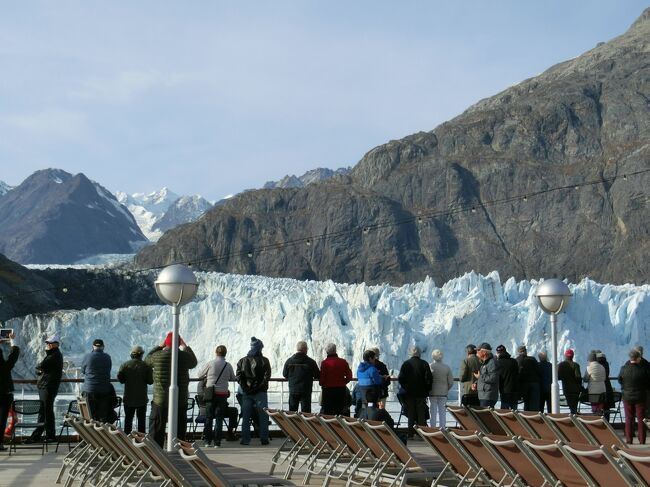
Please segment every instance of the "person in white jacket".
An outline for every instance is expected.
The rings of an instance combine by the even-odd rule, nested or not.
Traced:
[[[454,384],[451,368],[442,362],[443,356],[443,352],[437,349],[432,352],[433,361],[429,364],[433,378],[433,384],[429,395],[430,405],[430,424],[432,427],[436,426],[436,417],[438,417],[438,425],[441,429],[446,426],[446,405],[449,391]]]
[[[597,358],[595,352],[591,352],[588,357],[588,364],[582,380],[588,384],[588,394],[593,413],[602,414],[605,407],[605,394],[606,390],[605,381],[607,377],[606,371],[604,366],[597,362]]]

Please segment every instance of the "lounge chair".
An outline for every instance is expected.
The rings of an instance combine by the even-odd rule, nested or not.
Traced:
[[[282,411],[267,408],[265,411],[269,417],[273,420],[283,433],[285,437],[284,441],[280,446],[271,459],[270,476],[274,473],[276,467],[286,464],[286,469],[284,475],[284,479],[289,479],[300,457],[305,459],[310,457],[313,451],[313,447],[309,443],[308,439],[303,436],[299,429],[295,427]]]
[[[198,473],[208,486],[215,487],[232,487],[240,485],[247,486],[251,485],[262,486],[270,485],[275,486],[294,486],[292,482],[261,473],[256,473],[240,468],[234,467],[229,465],[216,463],[209,460],[205,454],[196,446],[183,441],[177,440],[174,445],[180,456],[186,462]]]
[[[514,480],[518,483],[522,482],[526,485],[539,487],[547,485],[552,486],[557,485],[557,479],[553,476],[552,472],[521,448],[520,444],[514,438],[492,435],[481,435],[479,437],[488,450],[489,449],[498,461],[502,463],[506,471],[509,470],[515,474]]]
[[[516,482],[517,474],[510,469],[506,464],[500,463],[490,451],[483,443],[479,437],[483,433],[450,429],[448,432],[462,449],[459,451],[464,455],[472,469],[477,472],[477,477],[481,478],[489,484],[498,486],[507,485],[512,486]]]
[[[538,412],[528,411],[523,411],[521,412],[515,412],[515,415],[535,433],[534,437],[551,441],[554,441],[559,439],[563,439],[561,435],[558,435],[558,430],[556,429],[544,419],[544,415]]]
[[[614,447],[614,451],[623,466],[624,465],[637,481],[638,485],[650,485],[650,452],[642,450],[625,448],[621,449]]]
[[[589,484],[585,479],[591,478],[582,465],[566,456],[558,442],[552,442],[547,440],[533,439],[520,439],[521,447],[540,463],[548,470],[552,472],[555,478],[565,487],[584,487]]]
[[[487,434],[502,435],[508,435],[508,432],[498,417],[493,414],[492,408],[469,408],[470,413],[472,414],[477,422],[482,425],[481,431]]]
[[[475,479],[477,475],[472,469],[465,457],[460,454],[458,448],[457,443],[449,438],[441,429],[437,428],[422,426],[416,426],[416,431],[442,461],[444,465],[438,476],[430,487],[436,487],[450,476],[457,485],[463,485],[467,482]]]
[[[464,406],[459,406],[447,405],[447,409],[449,412],[455,419],[461,428],[470,431],[483,431],[483,426],[476,419],[468,408]]]
[[[492,412],[496,419],[500,421],[508,436],[520,436],[526,438],[537,438],[536,433],[528,425],[528,424],[519,419],[515,411],[507,409],[494,409]]]
[[[602,446],[596,447],[591,445],[575,444],[566,444],[561,446],[565,455],[574,461],[580,464],[589,477],[585,477],[589,484],[595,486],[618,486],[622,485],[635,486],[634,479],[627,475],[616,460],[609,454],[606,447]]]
[[[626,448],[627,444],[621,439],[606,420],[600,416],[593,416],[579,415],[574,418],[576,422],[586,430],[593,438],[592,444],[599,445],[603,445],[609,448],[615,446],[618,448]]]
[[[572,415],[562,414],[549,414],[543,414],[543,419],[553,428],[557,430],[559,436],[562,440],[570,443],[587,444],[594,444],[592,436],[590,435],[580,423],[576,422]]]

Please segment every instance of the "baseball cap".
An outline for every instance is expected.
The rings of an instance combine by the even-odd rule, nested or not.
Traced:
[[[483,349],[485,350],[492,351],[492,348],[490,344],[486,342],[482,342],[477,348],[480,350]]]
[[[102,339],[95,339],[92,344],[95,347],[104,347],[104,343]]]
[[[45,343],[49,343],[47,344],[54,343],[60,343],[60,339],[58,335],[56,334],[52,335],[52,336],[45,340]]]
[[[574,351],[572,349],[568,349],[564,352],[564,356],[567,357],[574,357]]]

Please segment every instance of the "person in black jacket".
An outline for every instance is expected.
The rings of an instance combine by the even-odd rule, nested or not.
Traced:
[[[59,387],[61,381],[63,368],[63,357],[59,348],[60,340],[59,335],[53,335],[45,341],[46,347],[46,357],[36,366],[36,372],[38,376],[37,385],[39,396],[42,403],[38,418],[38,422],[43,422],[46,426],[35,428],[31,436],[25,443],[32,443],[40,441],[44,430],[46,435],[45,442],[56,442],[55,433],[54,403],[58,393]]]
[[[518,401],[520,396],[519,391],[519,382],[518,378],[519,372],[519,366],[517,362],[506,350],[505,345],[499,345],[496,349],[496,362],[499,375],[499,383],[500,403],[501,409],[507,409],[516,410],[518,406]]]
[[[246,356],[240,359],[237,365],[236,376],[242,390],[242,430],[240,444],[245,445],[250,444],[250,423],[253,410],[257,410],[260,419],[259,434],[262,445],[269,444],[268,417],[264,410],[268,404],[268,385],[271,375],[271,368],[269,360],[262,355],[263,342],[255,337],[251,337],[251,350]]]
[[[541,381],[540,384],[540,396],[539,411],[543,413],[546,405],[546,413],[551,413],[552,391],[552,365],[548,360],[547,353],[542,351],[538,353],[538,357],[539,361],[538,364]]]
[[[11,372],[19,356],[20,350],[14,343],[15,335],[13,332],[9,335],[9,339],[1,339],[0,343],[3,347],[0,347],[0,434],[4,435],[7,421],[8,413],[13,401],[13,395],[14,387]],[[10,350],[5,359],[3,349],[6,344],[10,344]],[[2,444],[0,439],[0,451],[7,450]]]
[[[308,347],[306,341],[298,341],[296,348],[297,352],[285,362],[283,370],[283,376],[288,379],[289,393],[289,411],[298,411],[299,404],[302,412],[311,412],[311,401],[313,381],[319,379],[319,369],[317,363],[307,355]]]
[[[638,431],[637,436],[640,444],[645,444],[645,426],[643,419],[646,405],[645,403],[650,379],[647,368],[641,364],[641,353],[637,350],[633,349],[629,354],[629,360],[621,369],[619,373],[618,380],[622,387],[622,393],[625,412],[625,436],[628,444],[632,444],[633,440],[633,424],[636,417],[638,427]]]
[[[416,424],[426,426],[426,417],[427,407],[426,400],[432,387],[433,381],[432,374],[428,363],[420,358],[421,352],[420,348],[412,345],[409,349],[410,358],[402,364],[398,377],[398,381],[405,392],[404,397],[406,405],[408,420],[408,434],[409,438],[413,438],[415,433],[414,426]]]
[[[132,348],[130,355],[130,360],[123,363],[120,367],[117,377],[121,384],[125,384],[123,399],[125,420],[124,427],[124,433],[129,434],[132,430],[134,416],[137,415],[137,431],[145,433],[146,412],[149,401],[148,396],[148,385],[153,384],[153,369],[143,361],[144,349],[140,346],[136,346]]]
[[[369,350],[374,351],[376,359],[374,364],[377,369],[379,373],[384,379],[383,383],[381,387],[380,396],[378,400],[379,407],[383,408],[385,407],[385,403],[388,397],[388,390],[391,382],[390,377],[390,373],[388,369],[386,364],[379,360],[380,352],[379,347],[374,347]]]
[[[518,356],[516,360],[519,365],[519,380],[520,390],[524,403],[524,411],[539,411],[540,387],[541,379],[537,362],[535,358],[527,355],[527,348],[523,345],[518,347]]]

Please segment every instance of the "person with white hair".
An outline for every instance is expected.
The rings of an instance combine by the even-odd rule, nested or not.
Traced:
[[[313,381],[319,379],[320,373],[317,363],[307,355],[308,347],[306,341],[299,341],[296,346],[296,353],[289,358],[284,364],[283,375],[288,380],[289,394],[289,411],[297,411],[300,404],[301,412],[311,412],[311,400],[313,385]]]
[[[438,417],[438,426],[443,429],[446,425],[446,403],[448,398],[448,394],[454,383],[453,375],[450,367],[443,363],[443,352],[437,349],[431,353],[432,361],[430,364],[430,369],[432,374],[433,384],[429,394],[430,408],[430,427],[436,427],[436,417]]]
[[[410,358],[402,364],[398,377],[399,384],[404,390],[404,397],[407,409],[408,425],[408,437],[413,438],[415,433],[414,426],[416,424],[426,426],[426,399],[429,395],[433,381],[431,371],[428,363],[420,358],[421,350],[418,346],[412,345],[409,349]]]
[[[321,362],[319,382],[322,388],[322,414],[337,415],[341,414],[349,408],[347,384],[352,380],[352,372],[348,363],[345,359],[338,357],[336,345],[332,343],[328,343],[325,348],[327,358]]]

